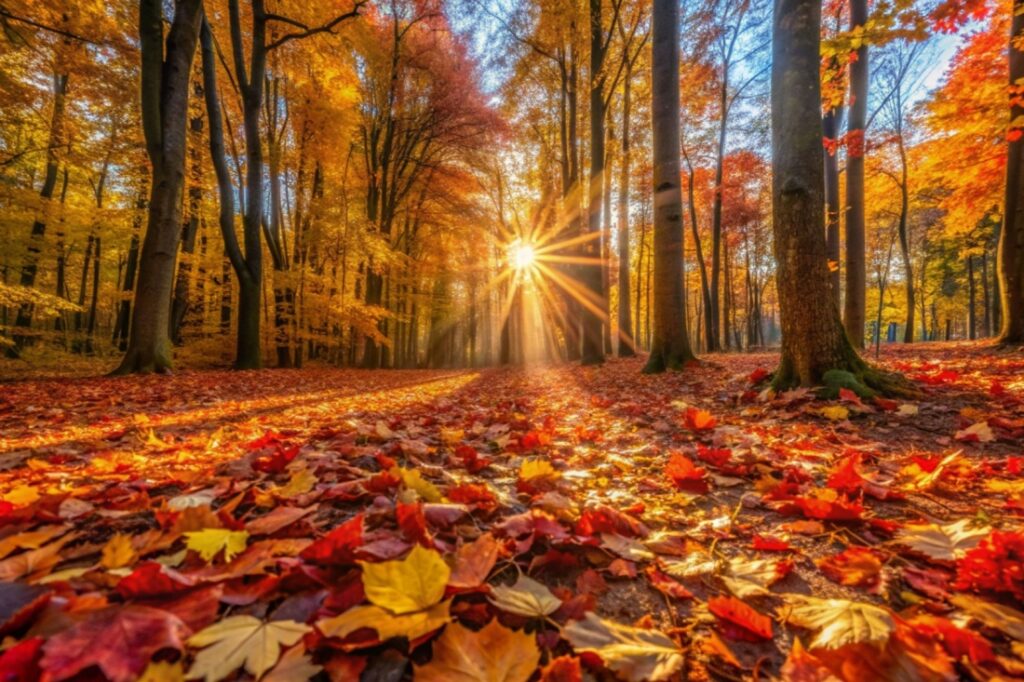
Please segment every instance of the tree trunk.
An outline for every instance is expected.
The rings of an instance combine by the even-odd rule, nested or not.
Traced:
[[[915,291],[913,267],[910,255],[909,232],[909,205],[908,164],[904,146],[902,128],[899,133],[898,147],[901,163],[901,180],[900,185],[901,203],[898,227],[898,236],[904,272],[905,295],[907,307],[903,343],[912,343],[914,339],[915,309]]]
[[[201,116],[195,116],[190,120],[189,149],[191,160],[188,193],[188,216],[183,227],[181,247],[172,305],[170,334],[172,342],[176,345],[182,345],[182,325],[189,308],[189,290],[191,283],[192,263],[199,223],[200,204],[202,197],[202,171],[200,151],[202,138],[203,120]],[[199,86],[199,94],[203,92]]]
[[[968,336],[969,340],[976,340],[976,286],[973,261],[973,255],[968,255],[967,260],[968,290]]]
[[[698,270],[700,278],[703,307],[704,312],[711,309],[711,297],[708,279],[708,275],[698,228],[698,218],[696,210],[694,169],[685,147],[682,153],[688,167],[688,210],[695,251],[695,257],[698,264]],[[704,327],[705,335],[705,349],[714,348],[714,327],[706,323]],[[698,324],[698,333],[701,328]]]
[[[813,386],[822,384],[831,370],[843,370],[855,375],[857,391],[867,395],[872,392],[867,386],[889,390],[895,380],[868,367],[855,351],[845,333],[831,291],[824,230],[824,171],[820,99],[820,3],[815,0],[775,0],[771,91],[773,235],[782,335],[782,359],[772,381],[776,391],[798,385]]]
[[[20,286],[30,288],[34,286],[42,244],[46,229],[46,215],[49,211],[49,204],[54,194],[58,177],[58,169],[63,148],[66,144],[64,130],[65,108],[68,74],[53,74],[53,108],[51,114],[44,180],[39,194],[43,204],[42,215],[33,222],[26,257],[22,267],[19,282]],[[30,303],[24,303],[18,309],[15,322],[16,331],[13,335],[13,346],[9,347],[7,353],[8,357],[17,357],[25,346],[29,344],[31,337],[30,330],[34,306]]]
[[[140,36],[142,56],[141,86],[143,122],[147,151],[152,164],[152,178],[146,234],[142,244],[128,349],[116,373],[165,372],[171,368],[170,319],[170,301],[181,222],[181,198],[184,182],[185,137],[191,66],[198,37],[202,5],[201,0],[177,0],[164,52],[162,7],[160,0],[142,0],[140,7]]]
[[[866,294],[865,227],[865,142],[869,80],[868,48],[866,41],[856,50],[856,58],[850,65],[850,103],[847,129],[846,206],[846,286],[844,312],[844,324],[850,340],[856,348],[862,348],[864,341]],[[861,27],[868,21],[868,0],[850,0],[850,29]]]
[[[991,315],[991,299],[989,287],[988,260],[987,254],[984,250],[981,255],[981,277],[983,308],[982,331],[983,338],[992,336]]]
[[[650,355],[643,371],[650,373],[683,369],[694,357],[688,340],[684,287],[685,278],[683,229],[680,180],[679,107],[679,53],[678,32],[679,10],[677,0],[654,0],[652,14],[652,126],[654,229],[654,290],[653,294],[654,328]]]
[[[617,351],[619,357],[631,357],[635,355],[635,347],[630,311],[631,294],[630,281],[629,218],[629,197],[631,164],[630,149],[631,80],[632,76],[632,66],[627,62],[623,84],[621,153],[618,206],[618,256],[619,260],[618,279],[618,320],[619,334]]]
[[[582,301],[582,346],[581,363],[585,365],[601,364],[604,360],[601,312],[603,308],[600,242],[605,156],[605,137],[604,122],[605,116],[603,63],[605,54],[604,37],[602,22],[602,0],[589,0],[591,49],[590,54],[590,171],[589,175],[587,240],[582,244],[583,255],[587,262],[580,266],[584,295],[591,300]]]
[[[838,310],[840,305],[840,257],[841,253],[840,236],[840,206],[839,163],[838,152],[834,150],[824,156],[824,173],[826,212],[826,251],[829,264],[832,293],[835,304]],[[839,138],[843,107],[837,107],[825,113],[822,123],[824,136],[834,141]]]
[[[999,288],[1001,299],[1001,319],[1002,323],[999,341],[1004,344],[1024,344],[1024,139],[1019,137],[1008,142],[1008,151],[1003,224],[1000,231],[998,259]],[[1014,0],[1009,52],[1009,80],[1011,87],[1015,87],[1024,77],[1024,53],[1018,40],[1024,29],[1024,0]],[[1024,106],[1019,97],[1011,98],[1010,120],[1015,121],[1024,115]]]

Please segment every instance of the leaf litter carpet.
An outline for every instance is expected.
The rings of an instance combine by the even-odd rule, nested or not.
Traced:
[[[267,370],[255,372],[185,372],[175,376],[21,381],[0,386],[0,680],[438,680],[858,680],[1024,679],[1024,357],[978,345],[930,343],[885,351],[880,362],[915,379],[923,394],[915,400],[819,399],[807,389],[772,395],[763,382],[777,359],[771,355],[718,355],[675,375],[643,376],[641,360],[614,360],[599,368],[560,367],[450,371]]]

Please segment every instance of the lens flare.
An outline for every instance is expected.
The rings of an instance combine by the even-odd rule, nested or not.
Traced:
[[[515,270],[525,270],[530,268],[534,265],[536,258],[536,254],[532,245],[525,243],[519,242],[512,245],[510,249],[510,263]]]

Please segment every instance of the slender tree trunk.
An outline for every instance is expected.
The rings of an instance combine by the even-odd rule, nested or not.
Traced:
[[[676,0],[653,0],[652,21],[652,92],[654,240],[653,252],[654,262],[654,325],[651,352],[644,370],[649,373],[683,369],[694,358],[688,339],[684,285],[685,281],[683,223],[680,181],[679,106],[679,49],[678,34],[679,8]]]
[[[981,277],[983,308],[982,333],[985,338],[992,336],[991,313],[991,299],[989,285],[989,274],[987,253],[984,250],[981,255]]]
[[[866,132],[869,79],[868,48],[865,41],[856,51],[856,58],[850,65],[850,103],[847,129],[846,206],[846,286],[844,313],[844,324],[850,340],[856,348],[862,348],[864,339],[866,296],[865,225],[865,136]],[[868,0],[850,0],[850,21],[851,29],[862,27],[868,20]]]
[[[833,297],[838,310],[840,305],[840,209],[839,160],[837,150],[825,154],[824,161],[825,165],[824,174],[826,210],[826,251],[831,275],[830,280]],[[843,107],[837,107],[827,111],[823,118],[823,135],[833,141],[839,138]]]
[[[604,34],[602,22],[602,0],[589,0],[591,49],[590,54],[590,163],[587,231],[590,238],[582,246],[587,263],[581,266],[585,296],[591,300],[583,301],[582,320],[582,346],[581,363],[585,365],[601,364],[604,360],[601,312],[603,308],[600,242],[605,156],[605,117],[603,64],[605,55]]]
[[[1018,137],[1008,142],[1008,153],[1003,224],[1000,230],[998,260],[999,289],[1001,298],[1001,329],[999,341],[1004,344],[1024,344],[1024,139]],[[1009,50],[1009,84],[1014,88],[1024,77],[1024,53],[1018,40],[1024,32],[1024,0],[1014,0]],[[1017,96],[1011,99],[1009,117],[1011,121],[1018,121],[1024,114],[1024,105]]]
[[[165,372],[171,368],[170,317],[170,299],[173,285],[174,269],[181,228],[181,197],[184,184],[185,140],[191,66],[197,42],[202,11],[202,0],[176,0],[173,19],[164,50],[162,4],[159,0],[142,0],[140,7],[140,29],[142,58],[141,85],[143,122],[147,151],[153,167],[147,230],[142,245],[128,349],[116,373]]]
[[[901,129],[899,133],[899,140],[898,145],[901,163],[901,175],[900,188],[901,204],[898,228],[898,236],[904,272],[904,286],[907,305],[903,343],[912,343],[914,339],[915,313],[915,291],[913,266],[910,254],[909,231],[909,203],[908,166]]]
[[[203,120],[201,114],[191,118],[189,128],[190,180],[188,190],[188,215],[183,227],[179,262],[172,303],[170,336],[174,345],[182,345],[182,327],[190,302],[189,291],[191,284],[192,262],[199,225],[200,204],[202,197],[202,171],[200,150],[202,142]],[[201,86],[197,86],[197,95],[202,93]]]
[[[630,285],[629,212],[629,198],[631,163],[630,133],[632,64],[627,63],[623,84],[621,156],[620,167],[618,208],[618,256],[619,260],[618,281],[618,320],[619,334],[617,351],[619,357],[631,357],[635,355],[635,347],[630,311],[631,294]]]
[[[696,208],[694,169],[688,153],[684,147],[683,156],[687,165],[688,173],[687,189],[688,193],[688,212],[690,220],[691,230],[694,242],[695,258],[698,264],[698,270],[700,278],[703,307],[704,312],[711,309],[711,296],[706,265],[704,260],[703,249],[698,228],[698,218]],[[714,327],[706,323],[704,327],[705,337],[705,349],[714,348]],[[698,333],[701,328],[698,324]]]
[[[720,293],[720,287],[722,272],[722,211],[723,205],[722,188],[724,168],[724,160],[728,115],[728,99],[729,65],[728,58],[724,62],[723,78],[719,91],[720,107],[720,116],[715,165],[715,181],[712,208],[712,249],[708,307],[705,314],[707,330],[708,352],[713,352],[722,349],[723,340],[728,345],[728,332],[723,330],[721,311],[722,303]]]
[[[976,340],[976,284],[974,270],[974,260],[973,255],[968,255],[967,260],[968,290],[968,336],[969,340]]]
[[[55,192],[61,155],[66,143],[64,128],[68,74],[53,74],[53,106],[51,114],[44,179],[39,194],[43,204],[42,215],[33,222],[26,256],[21,271],[19,283],[22,287],[30,288],[34,286],[47,224],[45,215],[49,213],[49,204]],[[14,344],[6,350],[9,357],[17,357],[31,339],[30,330],[33,313],[32,303],[24,303],[18,309],[15,321],[16,332],[12,335]]]

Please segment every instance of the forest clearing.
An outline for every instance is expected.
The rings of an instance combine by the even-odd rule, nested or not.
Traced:
[[[658,682],[662,681],[929,682],[1024,680],[1024,0],[0,0],[0,682],[303,682]]]

